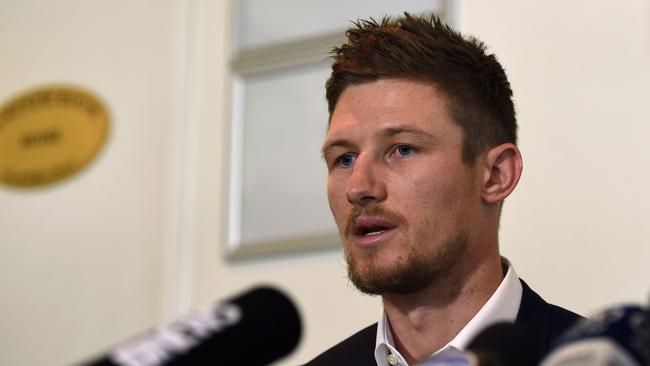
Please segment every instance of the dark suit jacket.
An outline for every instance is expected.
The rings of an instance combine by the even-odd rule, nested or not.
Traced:
[[[524,326],[535,333],[535,338],[538,342],[538,348],[545,353],[549,350],[552,341],[581,317],[573,312],[545,302],[540,296],[530,289],[522,279],[523,292],[520,308],[515,323]],[[304,366],[343,366],[347,365],[354,366],[376,366],[374,355],[377,327],[376,322],[329,349]]]

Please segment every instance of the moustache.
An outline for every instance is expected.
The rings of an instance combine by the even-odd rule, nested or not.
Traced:
[[[352,209],[346,221],[344,236],[348,237],[357,218],[363,216],[374,217],[386,220],[397,225],[401,228],[407,228],[407,222],[405,217],[398,213],[382,206],[361,207],[355,206]]]

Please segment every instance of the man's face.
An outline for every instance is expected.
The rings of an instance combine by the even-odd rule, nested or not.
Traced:
[[[475,168],[462,162],[462,131],[449,114],[445,97],[430,84],[402,79],[385,79],[348,87],[341,95],[333,113],[323,150],[328,169],[328,197],[330,206],[344,243],[350,278],[361,291],[373,294],[414,292],[431,285],[438,279],[443,278],[461,262],[468,252],[468,242],[471,232],[471,218],[480,208],[480,179]]]

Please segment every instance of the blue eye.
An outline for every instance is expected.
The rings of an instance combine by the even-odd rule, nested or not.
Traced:
[[[356,160],[356,156],[355,156],[351,154],[344,154],[337,159],[338,164],[343,167],[347,168],[352,166]]]
[[[410,146],[406,145],[399,145],[396,147],[396,151],[400,156],[405,157],[407,157],[412,155],[415,153],[415,149]]]

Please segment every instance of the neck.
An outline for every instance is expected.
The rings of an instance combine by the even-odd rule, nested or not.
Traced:
[[[497,252],[494,256],[486,257],[478,263],[468,263],[458,268],[449,276],[433,283],[430,287],[418,292],[409,294],[382,294],[384,306],[396,347],[402,356],[411,364],[426,358],[449,343],[476,314],[488,300],[500,284],[504,275],[499,256]]]

